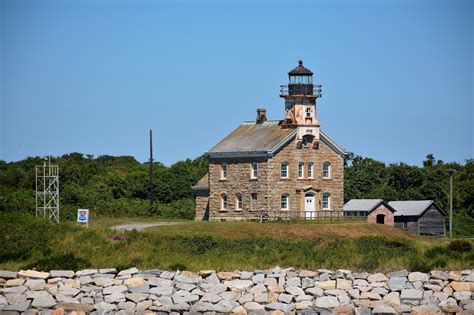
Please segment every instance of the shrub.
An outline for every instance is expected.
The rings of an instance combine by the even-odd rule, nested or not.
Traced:
[[[451,251],[458,252],[467,252],[471,251],[472,247],[470,242],[465,240],[454,240],[449,243],[449,248]]]
[[[52,254],[38,260],[27,264],[26,268],[35,268],[39,270],[47,271],[52,270],[78,270],[86,268],[91,265],[89,261],[85,259],[76,257],[73,253],[66,253],[64,254]]]

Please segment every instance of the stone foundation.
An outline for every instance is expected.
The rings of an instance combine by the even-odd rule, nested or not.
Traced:
[[[202,271],[198,273],[161,271],[156,269],[140,271],[136,267],[118,272],[114,269],[90,269],[78,271],[62,271],[40,272],[32,270],[16,272],[0,271],[0,314],[129,314],[180,313],[287,314],[422,314],[440,314],[447,313],[474,314],[474,270],[452,271],[434,271],[427,273],[400,271],[385,274],[381,273],[352,272],[348,270],[296,270],[292,268],[282,269],[277,267],[269,270],[237,271],[229,272]]]

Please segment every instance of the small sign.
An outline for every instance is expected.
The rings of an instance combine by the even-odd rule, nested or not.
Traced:
[[[88,223],[89,215],[89,209],[78,209],[77,218],[77,222],[82,223]]]

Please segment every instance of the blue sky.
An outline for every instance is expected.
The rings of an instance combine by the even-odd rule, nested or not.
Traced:
[[[167,165],[186,158],[194,158],[205,152],[243,121],[255,119],[255,108],[267,107],[269,119],[283,119],[284,104],[279,96],[279,85],[287,82],[287,73],[301,59],[315,74],[315,81],[323,85],[323,96],[318,102],[318,116],[322,129],[347,150],[389,163],[401,161],[419,165],[429,152],[440,160],[461,162],[474,156],[473,123],[473,34],[474,6],[472,1],[241,1],[85,1],[36,1],[0,0],[0,103],[0,159],[11,161],[29,156],[78,152],[100,155],[132,155],[142,162],[148,158],[148,130],[153,128],[155,158]]]

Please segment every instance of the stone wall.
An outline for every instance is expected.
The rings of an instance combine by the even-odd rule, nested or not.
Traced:
[[[376,219],[377,215],[381,214],[385,216],[384,219],[384,224],[387,225],[394,226],[394,213],[385,206],[386,205],[381,204],[381,205],[368,214],[367,221],[371,223],[377,223]]]
[[[16,272],[0,271],[0,314],[7,314],[108,314],[132,314],[179,313],[286,314],[356,314],[440,314],[445,313],[474,314],[474,270],[452,271],[434,271],[427,273],[400,271],[385,274],[381,273],[352,272],[348,270],[296,270],[292,268],[282,269],[277,267],[269,270],[218,272],[208,270],[197,273],[162,271],[155,269],[141,271],[133,268],[118,272],[114,269],[90,269],[78,271],[62,271],[40,272],[32,270]]]

